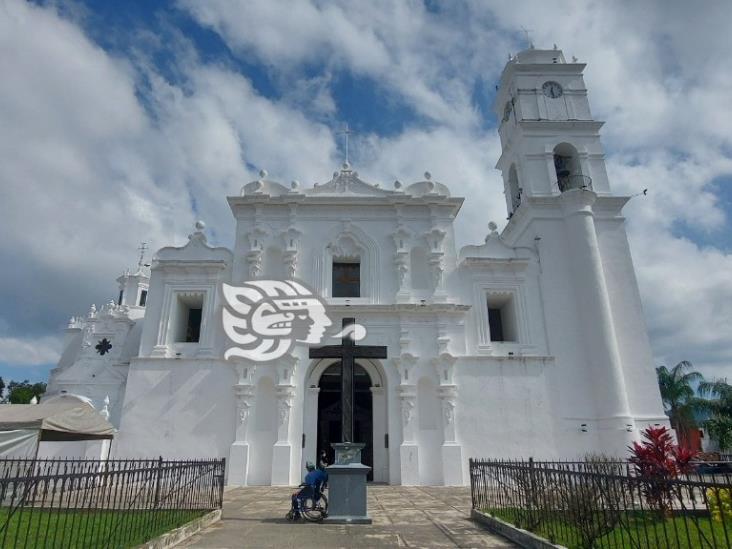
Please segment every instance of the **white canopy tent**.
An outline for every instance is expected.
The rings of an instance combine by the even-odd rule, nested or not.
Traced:
[[[61,456],[66,447],[66,457],[83,457],[68,455],[69,451],[75,454],[81,453],[86,457],[87,449],[85,444],[80,446],[76,443],[76,449],[72,451],[74,444],[44,444],[48,443],[73,443],[97,441],[100,452],[109,448],[109,442],[115,434],[115,429],[89,402],[74,395],[59,395],[37,404],[13,404],[0,406],[0,457],[15,458],[27,458]],[[46,451],[40,451],[42,442]],[[93,457],[103,457],[101,454]]]

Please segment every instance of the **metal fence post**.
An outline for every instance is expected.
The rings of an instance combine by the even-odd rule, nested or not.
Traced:
[[[160,456],[158,461],[156,479],[155,493],[154,502],[154,509],[157,509],[159,505],[160,492],[161,476],[162,472],[163,460],[162,456]]]

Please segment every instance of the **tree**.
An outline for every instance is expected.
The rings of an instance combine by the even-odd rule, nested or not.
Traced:
[[[4,381],[2,377],[0,377],[0,401],[2,401],[3,400],[4,392],[6,386]]]
[[[27,379],[22,382],[11,381],[8,385],[8,399],[11,404],[28,404],[34,396],[38,399],[46,392],[46,383],[40,382],[31,384]]]
[[[698,398],[692,384],[697,382],[704,383],[702,374],[692,370],[693,366],[689,361],[681,361],[670,370],[665,366],[656,367],[656,371],[663,404],[669,416],[671,426],[677,431],[680,439],[685,439],[688,432],[697,427],[694,413],[704,407],[702,399]]]
[[[710,381],[704,381],[699,384],[698,392],[701,396],[708,397],[713,397],[703,401],[703,408],[711,414],[711,417],[704,422],[704,426],[712,438],[717,441],[720,450],[724,451],[732,447],[732,385],[728,384],[726,379],[717,379]]]

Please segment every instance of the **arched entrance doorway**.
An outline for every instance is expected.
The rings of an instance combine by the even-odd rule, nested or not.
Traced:
[[[356,360],[354,371],[355,393],[355,418],[354,433],[356,440],[366,444],[362,456],[363,461],[372,468],[369,481],[389,483],[387,420],[387,405],[384,378],[380,364],[376,360],[368,359]],[[321,449],[325,449],[332,459],[331,442],[340,442],[340,374],[341,362],[336,359],[323,359],[312,363],[310,371],[306,378],[303,424],[302,468],[307,460],[315,462]]]
[[[317,456],[324,450],[331,464],[334,460],[334,452],[330,444],[342,441],[341,430],[341,361],[328,366],[320,377],[318,399],[317,440]],[[372,468],[368,475],[367,480],[373,480],[373,402],[371,390],[371,380],[365,369],[356,362],[354,369],[354,442],[366,444],[362,452],[362,463]]]

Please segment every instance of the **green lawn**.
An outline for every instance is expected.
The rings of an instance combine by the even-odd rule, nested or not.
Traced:
[[[732,523],[728,522],[724,525],[720,522],[713,521],[707,516],[676,516],[672,518],[661,519],[654,513],[628,511],[620,514],[620,524],[608,533],[596,539],[591,546],[594,549],[631,549],[646,548],[695,549],[703,547],[732,547]],[[565,520],[559,511],[546,516],[536,525],[527,524],[527,512],[517,509],[484,509],[485,512],[517,526],[531,531],[555,543],[574,549],[588,549],[582,542],[582,536],[579,529]]]
[[[9,509],[0,507],[0,547],[58,548],[71,549],[88,549],[100,547],[126,548],[136,546],[207,513],[207,511],[161,510],[153,511],[77,510],[56,510],[25,508],[15,512],[8,521]]]

